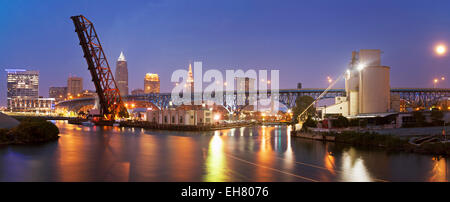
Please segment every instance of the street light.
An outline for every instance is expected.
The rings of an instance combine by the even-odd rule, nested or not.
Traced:
[[[358,72],[359,71],[362,71],[366,66],[363,64],[359,64],[357,67]]]
[[[439,81],[436,77],[433,82],[434,84],[434,88],[436,88],[436,86]]]
[[[215,114],[214,116],[214,120],[217,121],[221,120],[220,119],[220,114]]]

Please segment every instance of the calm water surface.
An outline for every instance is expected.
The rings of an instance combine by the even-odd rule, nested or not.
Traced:
[[[0,146],[0,181],[450,181],[447,165],[450,160],[431,156],[405,153],[389,153],[382,150],[365,150],[344,145],[292,138],[288,135],[291,128],[286,126],[241,128],[201,133],[192,132],[150,131],[140,129],[112,127],[88,127],[68,124],[63,121],[55,121],[61,133],[58,141],[41,145],[29,146]]]

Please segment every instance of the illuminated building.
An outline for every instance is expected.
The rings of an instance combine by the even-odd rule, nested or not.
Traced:
[[[68,97],[72,96],[76,96],[78,94],[82,93],[83,89],[83,79],[80,77],[74,77],[70,76],[67,81],[67,91]]]
[[[127,62],[123,53],[124,52],[121,52],[116,64],[115,76],[115,80],[121,96],[125,96],[128,95],[128,75]]]
[[[8,108],[11,109],[11,101],[14,99],[31,99],[38,98],[39,78],[39,71],[29,71],[22,69],[6,69],[7,75],[7,98]]]
[[[46,113],[51,113],[53,112],[55,108],[54,104],[55,100],[55,98],[14,98],[10,100],[8,104],[10,108],[10,111],[15,112],[27,112]]]
[[[147,121],[152,123],[159,124],[187,125],[206,125],[214,123],[213,111],[206,109],[185,110],[179,109],[166,109],[160,110],[156,109],[152,109],[147,111]]]
[[[158,74],[147,73],[145,77],[144,84],[144,92],[145,94],[154,93],[160,93],[160,80]]]

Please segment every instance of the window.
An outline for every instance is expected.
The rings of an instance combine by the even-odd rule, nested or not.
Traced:
[[[172,123],[176,122],[175,121],[175,117],[173,115],[172,117]]]
[[[164,123],[167,123],[167,116],[164,116]]]

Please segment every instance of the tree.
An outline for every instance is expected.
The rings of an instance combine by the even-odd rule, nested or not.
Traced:
[[[307,107],[311,105],[314,101],[314,100],[315,99],[310,96],[299,96],[301,97],[297,97],[295,106],[293,109],[293,114],[292,121],[293,123],[297,123],[298,121],[298,117],[302,112],[306,110]],[[316,110],[314,106],[312,106],[301,116],[302,120],[308,119],[306,118],[312,116],[315,114]]]
[[[317,127],[317,121],[313,120],[311,116],[307,116],[309,117],[307,119],[303,125],[308,127],[315,128]]]

